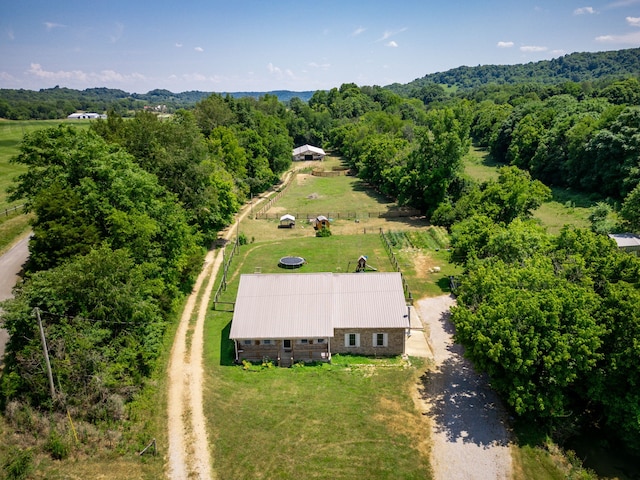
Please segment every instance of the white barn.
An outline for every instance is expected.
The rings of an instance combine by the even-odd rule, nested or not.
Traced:
[[[71,114],[66,118],[71,119],[105,119],[108,117],[105,115],[92,112],[78,112]]]
[[[326,155],[325,151],[321,148],[313,146],[307,144],[296,148],[293,151],[293,161],[316,160],[322,160]]]

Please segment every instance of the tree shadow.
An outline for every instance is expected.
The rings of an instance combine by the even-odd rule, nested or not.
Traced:
[[[428,407],[425,413],[433,419],[435,432],[444,433],[448,441],[454,443],[460,441],[474,444],[485,449],[496,446],[508,446],[510,439],[507,416],[497,394],[490,388],[487,376],[476,372],[470,361],[464,358],[464,349],[460,344],[450,343],[447,348],[451,355],[432,371],[428,371],[420,377],[418,391]],[[448,334],[455,334],[454,325],[449,321],[450,313],[446,311],[439,320]]]

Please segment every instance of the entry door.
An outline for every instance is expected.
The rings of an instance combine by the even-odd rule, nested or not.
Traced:
[[[292,348],[291,345],[291,341],[290,339],[286,339],[284,340],[283,341],[283,348],[285,352],[290,352]]]

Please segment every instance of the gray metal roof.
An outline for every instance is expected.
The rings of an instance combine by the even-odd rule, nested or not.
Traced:
[[[404,328],[408,326],[407,311],[400,274],[396,273],[375,272],[371,273],[249,274],[241,276],[229,338],[236,339],[314,338],[333,337],[333,328]]]
[[[640,236],[630,233],[620,233],[618,234],[609,234],[609,237],[615,240],[618,247],[622,249],[629,250],[636,250],[640,249]]]
[[[293,156],[305,154],[305,153],[310,152],[323,156],[327,154],[325,152],[322,148],[313,146],[307,144],[293,149]]]

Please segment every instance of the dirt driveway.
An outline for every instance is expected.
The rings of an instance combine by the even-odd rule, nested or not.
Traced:
[[[425,327],[425,334],[433,352],[435,367],[422,376],[420,390],[424,412],[431,420],[432,451],[431,460],[435,480],[477,480],[508,479],[512,477],[512,462],[510,448],[510,437],[505,414],[497,395],[489,387],[485,376],[477,374],[468,360],[464,358],[462,347],[453,342],[454,328],[450,321],[449,308],[456,303],[452,296],[445,295],[433,298],[427,298],[417,301],[416,307]]]

